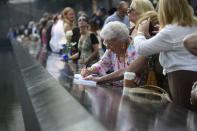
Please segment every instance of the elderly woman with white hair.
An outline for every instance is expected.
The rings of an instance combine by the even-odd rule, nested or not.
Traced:
[[[130,40],[129,31],[125,24],[120,23],[122,22],[114,21],[116,22],[111,22],[105,25],[101,31],[100,34],[101,38],[105,41],[103,43],[106,45],[107,49],[102,58],[96,63],[90,67],[88,68],[82,69],[81,74],[83,76],[87,79],[91,79],[93,80],[97,78],[98,77],[86,77],[87,76],[91,74],[96,74],[94,73],[101,75],[106,75],[108,71],[112,69],[114,71],[116,71],[127,67],[133,60],[137,58],[137,56],[135,50],[131,44],[130,46]]]

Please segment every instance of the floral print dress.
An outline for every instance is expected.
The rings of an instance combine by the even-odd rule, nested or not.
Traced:
[[[98,75],[103,75],[107,74],[108,71],[112,69],[113,72],[117,71],[126,67],[128,67],[128,66],[131,62],[137,58],[137,55],[133,45],[130,44],[128,48],[125,56],[125,60],[124,61],[120,61],[117,56],[116,54],[111,51],[107,49],[104,54],[100,61],[99,61],[96,63],[92,65],[92,67],[96,67],[97,71],[100,74]],[[114,83],[117,83],[114,85],[118,84],[118,86],[122,86],[122,82],[120,81]]]
[[[78,48],[80,52],[80,60],[84,60],[88,58],[93,52],[93,45],[90,35],[84,40],[82,41],[79,40]],[[95,63],[99,60],[99,55],[93,59],[88,63],[87,63],[86,67],[87,65],[88,67]],[[82,66],[84,65],[79,65]],[[96,44],[98,44],[97,42]]]

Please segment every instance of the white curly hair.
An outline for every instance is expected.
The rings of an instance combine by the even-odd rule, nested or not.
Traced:
[[[118,21],[113,21],[108,23],[102,28],[102,29],[100,33],[101,38],[105,40],[110,40],[114,39],[122,41],[127,41],[129,37],[129,31],[128,27],[124,24]]]

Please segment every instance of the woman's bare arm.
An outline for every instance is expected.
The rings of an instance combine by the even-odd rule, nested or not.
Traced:
[[[99,78],[100,79],[96,81],[99,83],[101,83],[109,81],[114,81],[123,79],[124,73],[126,71],[132,72],[139,73],[143,70],[144,66],[145,65],[147,61],[146,57],[142,56],[139,56],[138,58],[131,63],[130,64],[127,68],[121,69],[117,71],[106,75]]]

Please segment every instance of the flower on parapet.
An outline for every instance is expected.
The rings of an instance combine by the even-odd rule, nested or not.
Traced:
[[[66,61],[70,60],[69,59],[69,58],[67,54],[64,54],[63,56],[63,60]]]
[[[63,44],[62,47],[65,48],[67,47],[66,44]]]

